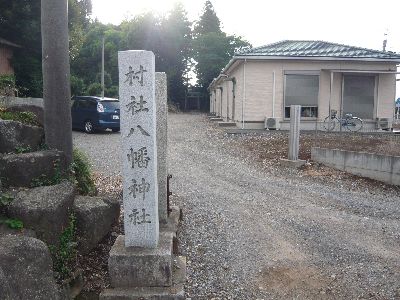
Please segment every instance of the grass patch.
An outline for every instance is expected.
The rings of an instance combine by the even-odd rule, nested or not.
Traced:
[[[30,112],[12,112],[6,111],[8,110],[4,108],[0,108],[0,119],[7,120],[17,121],[27,125],[40,126],[40,124],[38,121],[37,117],[34,113]]]

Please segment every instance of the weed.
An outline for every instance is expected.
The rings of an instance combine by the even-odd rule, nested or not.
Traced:
[[[64,180],[69,178],[68,177],[67,175],[62,173],[60,166],[60,162],[61,161],[57,160],[55,161],[54,162],[54,168],[55,172],[53,176],[51,177],[48,176],[44,174],[36,178],[32,179],[31,186],[31,187],[48,186],[59,184]]]
[[[0,196],[0,207],[4,207],[8,205],[12,202],[14,198],[11,195],[3,193]]]
[[[30,146],[28,145],[27,147],[19,146],[15,147],[15,152],[19,154],[24,153],[32,152],[32,150]]]
[[[82,152],[77,149],[73,149],[73,162],[71,166],[71,171],[73,175],[74,180],[80,194],[83,195],[88,195],[92,196],[96,194],[96,188],[93,180],[91,176],[90,165],[89,161],[86,155]]]
[[[73,271],[74,265],[76,261],[77,248],[76,237],[76,217],[72,212],[69,217],[69,223],[67,227],[63,231],[60,237],[59,242],[59,246],[57,247],[53,245],[49,246],[49,248],[54,258],[53,263],[54,270],[59,274],[59,279],[63,280],[69,277]]]
[[[31,112],[11,112],[1,108],[0,113],[0,119],[17,121],[28,125],[40,126],[40,123],[39,123],[35,114]]]
[[[4,222],[8,227],[12,229],[21,230],[23,227],[23,222],[21,220],[12,218],[7,218]]]
[[[9,228],[19,230],[23,228],[23,223],[20,219],[10,218],[6,216],[6,210],[7,206],[15,199],[10,195],[5,193],[1,193],[0,196],[0,224],[4,224],[8,226]]]

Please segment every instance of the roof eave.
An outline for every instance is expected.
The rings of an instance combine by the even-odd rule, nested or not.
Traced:
[[[305,60],[328,61],[359,61],[376,62],[395,63],[400,64],[400,58],[395,58],[391,59],[387,58],[365,58],[343,57],[333,57],[311,56],[273,56],[253,55],[237,55],[232,59],[251,60]]]

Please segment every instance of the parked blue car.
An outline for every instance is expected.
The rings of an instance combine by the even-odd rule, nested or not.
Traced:
[[[72,128],[83,130],[87,133],[92,133],[98,130],[110,129],[114,132],[118,132],[120,129],[120,104],[117,98],[105,98],[93,96],[74,96],[72,99],[71,113],[72,119]]]

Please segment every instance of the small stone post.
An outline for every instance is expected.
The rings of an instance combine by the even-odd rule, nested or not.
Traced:
[[[164,224],[167,223],[168,214],[167,207],[167,178],[168,174],[167,165],[167,154],[168,150],[167,135],[168,128],[167,123],[168,110],[167,105],[167,78],[166,73],[156,72],[155,78],[156,96],[157,134],[156,132],[157,140],[158,166],[158,177],[159,207],[159,221]]]
[[[159,232],[158,200],[157,161],[156,128],[155,72],[155,58],[153,53],[148,51],[120,51],[118,55],[119,71],[119,87],[121,115],[121,127],[123,171],[123,195],[125,242],[126,247],[134,246],[148,248],[154,248],[158,246]]]
[[[298,160],[299,150],[300,125],[301,111],[301,106],[299,105],[291,105],[290,110],[290,123],[289,142],[289,146],[288,159],[294,161]]]

